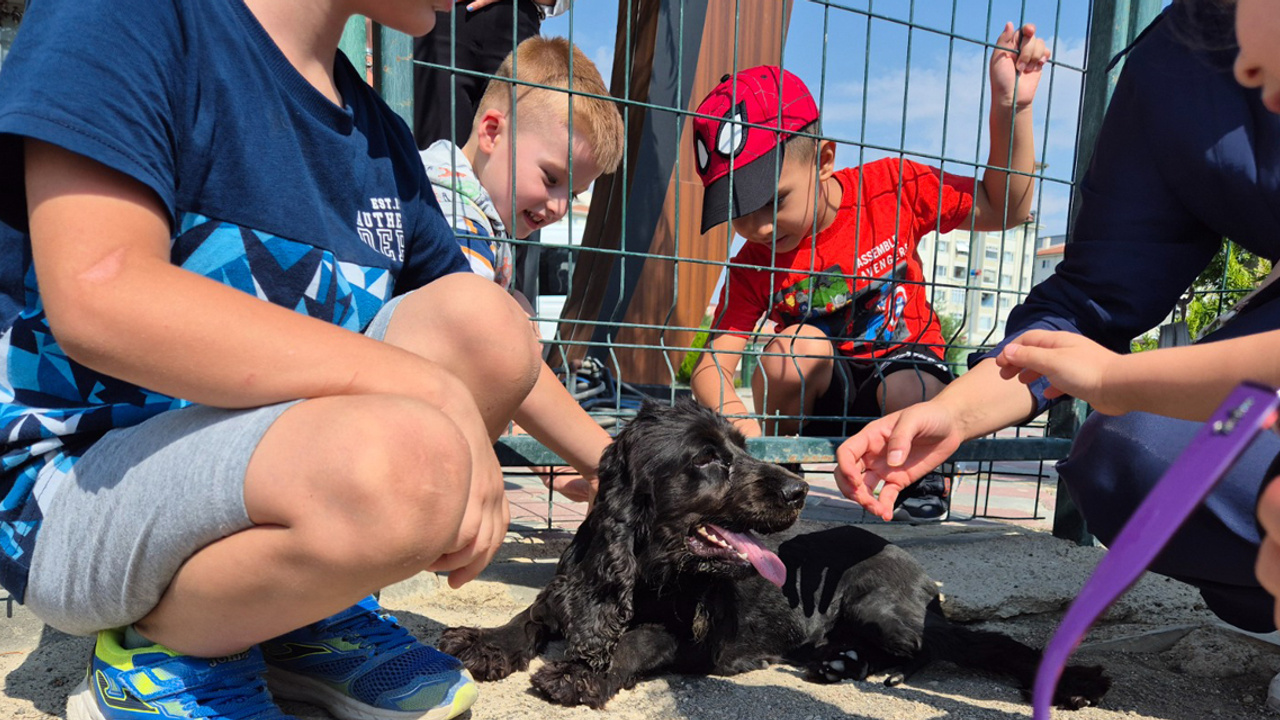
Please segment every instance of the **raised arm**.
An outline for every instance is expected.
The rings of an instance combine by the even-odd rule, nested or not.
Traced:
[[[984,170],[982,181],[975,187],[974,210],[974,229],[981,231],[1000,230],[1025,222],[1031,209],[1035,158],[1031,105],[1038,86],[1043,65],[1050,55],[1042,39],[1035,37],[1035,26],[1029,24],[1017,29],[1008,22],[996,42],[1000,48],[993,51],[990,62],[991,106],[989,117],[990,144],[988,168]],[[1011,173],[996,169],[1007,167],[1019,172]]]

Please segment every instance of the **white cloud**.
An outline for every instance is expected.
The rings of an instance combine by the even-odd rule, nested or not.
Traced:
[[[604,80],[607,85],[611,82],[614,54],[614,49],[612,45],[601,45],[596,47],[595,51],[591,54],[591,58],[596,65]]]

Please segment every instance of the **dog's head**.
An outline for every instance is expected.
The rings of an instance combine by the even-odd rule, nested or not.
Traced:
[[[739,578],[757,571],[780,586],[786,572],[775,555],[762,546],[756,536],[789,528],[798,518],[808,490],[806,482],[778,465],[760,461],[748,454],[742,434],[717,413],[685,398],[673,406],[647,403],[606,452],[600,470],[602,504],[612,509],[620,506],[648,509],[647,517],[632,517],[648,526],[637,529],[635,552],[643,573],[675,572]]]
[[[755,535],[785,530],[798,519],[809,486],[802,479],[779,466],[757,460],[747,453],[743,435],[720,415],[686,398],[671,406],[648,401],[605,451],[599,467],[600,490],[595,504],[563,556],[549,596],[563,620],[573,652],[597,668],[607,666],[615,641],[631,617],[633,591],[640,577],[653,584],[664,584],[678,575],[740,579],[757,572],[781,587],[786,570],[775,554],[762,546]]]

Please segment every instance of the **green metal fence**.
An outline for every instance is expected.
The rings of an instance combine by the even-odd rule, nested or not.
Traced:
[[[700,43],[716,21],[731,23],[733,48],[724,74],[739,68],[746,43],[769,41],[781,47],[780,64],[807,82],[823,114],[823,138],[836,141],[838,168],[893,156],[935,165],[952,174],[979,177],[985,168],[989,87],[985,64],[1004,21],[1033,22],[1053,51],[1033,107],[1037,159],[1033,217],[1019,228],[982,234],[963,227],[946,235],[932,234],[921,243],[928,299],[942,318],[951,362],[962,371],[964,357],[999,341],[1007,314],[1049,267],[1037,267],[1037,258],[1055,256],[1046,239],[1069,237],[1075,193],[1122,62],[1107,66],[1165,4],[1159,0],[970,0],[936,1],[813,0],[761,5],[742,0],[621,0],[616,4],[595,0],[577,3],[566,15],[544,21],[541,34],[566,36],[597,62],[622,110],[631,146],[616,177],[623,187],[608,198],[620,229],[614,242],[584,246],[576,241],[597,211],[598,192],[588,213],[570,213],[562,230],[567,239],[541,247],[554,257],[563,287],[552,290],[572,299],[583,278],[577,267],[603,258],[611,279],[597,306],[565,319],[553,303],[538,303],[545,342],[567,355],[594,357],[613,381],[591,409],[605,424],[624,420],[636,395],[670,399],[687,392],[688,353],[697,353],[705,317],[678,319],[691,290],[681,285],[681,268],[709,267],[718,275],[730,266],[731,252],[705,259],[687,251],[697,234],[677,231],[666,246],[651,247],[656,215],[665,205],[678,231],[688,210],[680,195],[690,187],[677,180],[697,177],[679,154],[685,123],[700,97],[692,97]],[[1064,455],[1083,412],[1064,405],[1053,422],[1038,421],[1001,436],[967,443],[954,458],[978,484],[1010,471],[1004,463],[1030,460],[1037,483],[1051,479],[1044,463]],[[373,27],[366,44],[364,23],[352,23],[348,53],[370,67],[372,80],[406,119],[412,118],[410,39]],[[829,463],[840,438],[789,437],[753,439],[752,452],[775,461]],[[671,269],[670,296],[639,317],[632,306],[645,266],[657,263]],[[517,434],[499,443],[500,458],[507,465],[553,465],[562,462],[540,444]],[[627,360],[642,352],[661,353],[659,376],[630,377]],[[740,363],[741,384],[750,385],[751,354]],[[585,382],[570,365],[564,377],[572,390]],[[652,43],[652,63],[637,60],[642,43]],[[703,291],[692,303],[713,304],[717,295]],[[770,336],[761,330],[748,352],[756,352]],[[677,178],[672,198],[666,192],[672,174]],[[438,67],[475,75],[474,68]]]
[[[1077,185],[1120,68],[1107,65],[1162,8],[1162,0],[885,0],[801,0],[776,3],[780,20],[763,24],[782,48],[781,64],[806,79],[824,115],[824,137],[837,141],[844,166],[882,157],[909,157],[958,173],[979,174],[984,168],[985,58],[1003,20],[1038,23],[1040,35],[1050,38],[1054,54],[1035,104],[1037,151],[1035,220],[1018,229],[994,234],[957,233],[929,238],[921,249],[930,269],[926,284],[932,305],[950,318],[947,341],[957,357],[998,341],[1002,319],[1030,288],[1039,238],[1069,235]],[[734,58],[722,72],[735,70],[739,47],[761,37],[740,32],[742,27],[762,27],[741,15],[745,0],[620,0],[615,7],[606,0],[584,0],[564,16],[544,22],[543,34],[563,35],[582,47],[612,82],[631,137],[635,122],[663,124],[684,144],[680,128],[698,98],[690,98],[693,69],[681,52],[701,39],[709,13],[732,11]],[[586,250],[570,241],[555,249],[572,296],[576,267],[591,252],[613,258],[614,289],[592,318],[561,322],[545,336],[547,344],[578,348],[599,359],[616,380],[595,411],[603,419],[626,419],[626,396],[633,393],[670,398],[683,391],[678,362],[668,360],[664,382],[631,383],[621,357],[633,352],[661,350],[668,356],[697,350],[695,339],[703,321],[673,324],[682,289],[677,276],[665,311],[637,321],[626,319],[626,300],[643,264],[655,261],[726,269],[731,256],[690,260],[680,249],[697,238],[677,236],[668,252],[634,251],[650,237],[634,237],[636,228],[652,227],[653,207],[637,193],[636,168],[647,160],[628,152],[621,171],[621,236],[615,246]],[[1049,479],[1044,462],[1063,456],[1083,412],[1065,404],[1056,418],[992,438],[967,442],[953,459],[971,465],[962,475],[973,478],[975,497],[994,476],[1028,476],[1039,484]],[[357,18],[348,27],[341,46],[407,122],[412,122],[412,39]],[[748,444],[755,455],[783,462],[828,463],[839,438],[765,437]],[[638,99],[632,85],[637,31],[652,11],[662,14],[651,65],[659,72],[648,99]],[[505,465],[554,465],[562,461],[528,436],[513,435],[500,442],[499,454]],[[0,62],[14,34],[21,6],[4,1],[4,22],[0,24]],[[658,341],[648,344],[615,341],[619,329],[656,330]],[[1233,297],[1241,291],[1224,279],[1217,288],[1201,287],[1188,298]],[[672,153],[664,166],[677,175],[691,171],[667,145],[647,148]],[[588,221],[581,213],[569,213],[564,231],[573,239]],[[576,324],[594,328],[586,339],[564,336]],[[1001,464],[1029,460],[1030,470],[1011,470]],[[536,318],[555,327],[557,319],[547,311]],[[678,228],[681,187],[675,186]],[[571,367],[565,379],[571,386],[578,380]]]

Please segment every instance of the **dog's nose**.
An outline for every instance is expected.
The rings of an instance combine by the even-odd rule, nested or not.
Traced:
[[[785,481],[781,489],[781,494],[784,501],[788,506],[799,508],[803,506],[809,487],[806,481],[796,479],[790,479]]]

